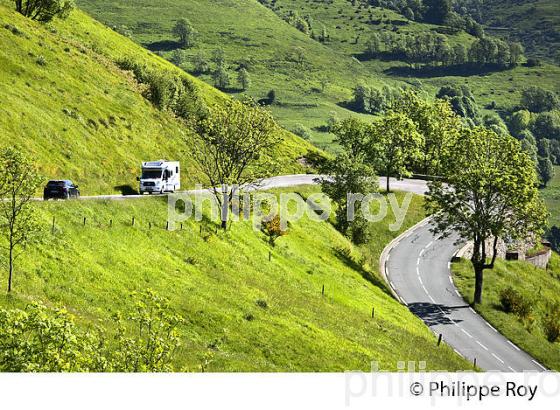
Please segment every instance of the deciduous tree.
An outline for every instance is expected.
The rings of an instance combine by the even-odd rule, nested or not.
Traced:
[[[16,259],[22,254],[23,249],[35,240],[40,229],[37,221],[32,203],[33,195],[36,194],[42,180],[37,171],[34,162],[14,148],[6,148],[0,154],[0,231],[6,239],[5,248],[8,254],[8,280],[7,289],[9,293],[12,289],[12,282]]]
[[[497,255],[498,239],[525,239],[532,235],[540,235],[546,219],[545,206],[537,190],[538,180],[534,164],[528,154],[522,150],[519,141],[508,135],[500,135],[480,127],[471,129],[463,129],[453,148],[446,157],[445,175],[446,183],[439,181],[429,182],[429,194],[426,201],[427,210],[432,216],[434,224],[433,232],[444,238],[456,232],[462,239],[474,242],[471,260],[475,273],[474,303],[482,303],[483,275],[486,269],[492,269]],[[487,249],[489,240],[491,249]]]

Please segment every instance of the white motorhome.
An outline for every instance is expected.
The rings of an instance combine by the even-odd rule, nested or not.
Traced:
[[[142,175],[138,179],[140,183],[139,190],[141,194],[148,193],[150,194],[155,193],[174,192],[180,189],[180,163],[175,161],[158,160],[160,161],[151,161],[142,163]]]

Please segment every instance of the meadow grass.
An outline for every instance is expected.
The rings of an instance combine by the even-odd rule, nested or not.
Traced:
[[[546,310],[547,303],[560,303],[560,257],[555,252],[547,269],[540,269],[526,262],[498,260],[494,269],[485,271],[483,297],[483,303],[475,306],[475,310],[511,341],[537,359],[542,364],[553,370],[560,370],[560,342],[551,343],[546,339],[541,326]],[[508,287],[512,287],[531,303],[532,311],[528,318],[522,319],[512,313],[507,313],[502,310],[500,303],[500,292]],[[470,261],[463,260],[452,265],[453,276],[454,282],[466,301],[471,303],[474,290],[474,274]]]
[[[186,50],[187,60],[184,67],[188,72],[193,70],[192,58],[202,51],[208,58],[215,49],[223,48],[233,81],[231,94],[238,97],[242,94],[235,83],[236,69],[240,63],[247,65],[253,83],[246,94],[262,99],[271,88],[276,91],[279,103],[272,107],[275,116],[283,126],[291,130],[299,123],[311,129],[311,142],[324,149],[334,150],[333,137],[325,129],[329,114],[334,111],[341,119],[355,114],[345,108],[345,103],[351,99],[353,87],[361,82],[378,87],[411,85],[421,87],[427,98],[433,98],[440,87],[449,84],[469,85],[481,108],[495,101],[498,111],[508,109],[518,104],[523,88],[535,84],[553,90],[557,88],[560,68],[550,64],[533,68],[521,66],[514,69],[495,72],[444,73],[436,74],[419,71],[407,71],[407,63],[400,61],[385,61],[381,59],[363,60],[361,56],[372,33],[380,33],[393,30],[393,21],[398,32],[415,34],[433,32],[438,26],[410,21],[391,10],[365,6],[360,1],[353,5],[346,0],[318,3],[311,0],[276,0],[277,14],[254,0],[226,0],[210,1],[162,0],[155,4],[147,0],[106,2],[98,0],[79,0],[78,4],[98,19],[112,26],[125,26],[130,30],[135,41],[169,58],[174,49],[178,47],[171,29],[178,18],[187,17],[198,32],[195,47]],[[323,24],[327,29],[331,41],[321,43],[300,32],[282,19],[289,10],[296,11],[302,16],[312,17],[315,34],[319,35]],[[475,39],[465,32],[449,36],[450,45],[461,43],[467,46]],[[297,48],[305,54],[303,63],[295,62],[293,56]],[[212,84],[211,74],[204,74],[201,79]],[[370,24],[370,14],[374,21],[381,20],[381,24]],[[367,120],[373,117],[363,115]]]
[[[136,176],[139,175],[141,162],[163,158],[182,161],[182,187],[191,187],[198,181],[204,182],[189,156],[189,129],[170,113],[159,111],[142,96],[140,88],[128,73],[119,70],[114,62],[127,56],[149,66],[187,76],[196,84],[203,99],[209,104],[218,103],[227,97],[203,82],[181,71],[171,64],[79,11],[74,11],[68,20],[45,25],[30,20],[15,12],[13,1],[0,0],[0,43],[7,46],[0,49],[0,147],[15,145],[34,158],[42,174],[48,179],[71,179],[80,186],[82,194],[92,194],[118,192],[137,188]],[[308,143],[280,129],[284,140],[275,153],[282,173],[302,173],[302,168],[295,160],[314,148]]]
[[[280,238],[272,249],[263,234],[254,231],[249,221],[235,222],[227,232],[220,231],[212,221],[186,221],[182,230],[166,231],[167,205],[164,199],[153,197],[126,201],[81,201],[41,203],[36,206],[46,230],[43,243],[28,250],[20,261],[14,278],[15,290],[11,296],[0,296],[0,305],[6,307],[23,306],[31,300],[39,300],[50,305],[65,305],[83,327],[99,323],[111,327],[111,313],[131,310],[130,292],[149,288],[170,299],[172,308],[186,318],[186,324],[180,328],[182,346],[174,361],[175,367],[195,371],[211,356],[208,371],[321,371],[370,370],[371,361],[378,361],[381,369],[396,370],[398,361],[426,361],[427,370],[456,370],[469,368],[469,364],[447,346],[437,347],[435,338],[424,324],[391,296],[377,276],[377,261],[382,244],[399,234],[388,230],[390,218],[372,227],[371,265],[361,249],[354,246],[327,222],[313,222],[306,217],[290,224],[288,234]],[[406,221],[406,227],[421,218],[418,212],[411,212]],[[413,209],[421,208],[422,198],[414,196]],[[50,231],[53,216],[55,220],[54,234]],[[3,271],[0,279],[5,283],[6,275]],[[370,317],[375,306],[375,319]]]

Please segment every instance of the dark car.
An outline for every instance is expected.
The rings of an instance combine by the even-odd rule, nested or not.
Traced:
[[[64,199],[77,198],[81,195],[78,189],[78,186],[73,184],[71,180],[53,180],[49,181],[44,189],[44,200],[53,199]]]

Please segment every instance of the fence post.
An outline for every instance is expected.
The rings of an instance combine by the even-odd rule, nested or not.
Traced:
[[[372,307],[371,318],[374,318],[375,316],[375,307]]]
[[[51,231],[53,235],[55,231],[55,216],[53,216],[52,222],[52,226]]]
[[[440,346],[442,339],[442,334],[439,334],[437,345],[438,346]]]
[[[323,283],[322,288],[322,296],[324,296],[325,290],[325,286]]]
[[[109,227],[112,228],[113,224],[113,220],[111,219],[110,218]]]
[[[134,228],[135,224],[135,218],[133,215],[132,220],[132,225]]]
[[[86,226],[86,222],[87,218],[85,216],[83,219],[83,226],[85,227]]]

